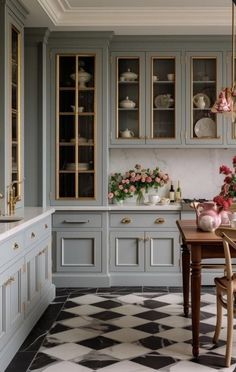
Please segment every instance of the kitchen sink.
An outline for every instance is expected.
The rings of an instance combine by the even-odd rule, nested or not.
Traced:
[[[8,223],[21,221],[23,218],[24,217],[14,216],[0,216],[0,223]]]

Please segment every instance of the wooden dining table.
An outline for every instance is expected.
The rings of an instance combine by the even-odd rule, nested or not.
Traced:
[[[188,318],[190,305],[189,300],[190,278],[190,270],[191,272],[191,306],[192,328],[192,350],[193,356],[198,357],[199,353],[199,340],[200,318],[200,307],[201,285],[201,272],[202,268],[206,267],[210,268],[209,260],[205,265],[203,260],[207,259],[224,258],[224,253],[222,239],[213,232],[205,232],[198,229],[195,220],[178,220],[176,222],[182,238],[182,269],[183,291],[183,303],[184,315]],[[235,257],[235,254],[231,255]],[[222,274],[223,276],[223,268],[222,270]],[[218,276],[221,276],[220,272]]]

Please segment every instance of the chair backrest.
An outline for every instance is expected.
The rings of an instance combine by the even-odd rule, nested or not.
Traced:
[[[230,247],[231,247],[236,250],[236,229],[231,228],[227,227],[220,227],[215,230],[216,235],[221,237],[223,241],[225,260],[225,274],[228,280],[231,280],[233,275],[232,263],[231,256]]]

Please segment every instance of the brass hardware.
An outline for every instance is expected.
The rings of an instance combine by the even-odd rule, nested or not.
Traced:
[[[163,218],[158,218],[155,220],[155,224],[161,224],[165,223],[165,219]]]
[[[0,199],[3,199],[4,197],[4,196],[0,191]]]
[[[70,220],[65,220],[61,223],[70,224],[83,224],[88,223],[91,221],[89,220],[83,220],[79,221],[77,220],[78,221],[74,220],[76,221]]]
[[[8,286],[11,282],[11,278],[9,278],[4,284],[4,286]]]
[[[25,180],[20,180],[22,181],[14,181],[10,183],[11,184],[7,186],[8,192],[7,201],[8,209],[8,213],[9,215],[13,215],[15,212],[15,206],[17,202],[21,200],[21,198],[19,195],[15,195],[15,189],[14,185],[16,184],[20,184]]]
[[[45,223],[45,229],[49,228],[48,227],[47,223],[46,225]]]
[[[13,250],[15,250],[19,248],[19,247],[18,243],[14,243],[13,248]]]
[[[131,218],[127,217],[126,217],[122,219],[121,222],[123,224],[128,224],[132,222]]]
[[[31,235],[32,240],[34,237],[35,239],[35,235],[36,236],[34,232],[32,232]]]
[[[15,281],[14,277],[10,277],[4,284],[4,286],[8,286],[9,285],[13,282]]]

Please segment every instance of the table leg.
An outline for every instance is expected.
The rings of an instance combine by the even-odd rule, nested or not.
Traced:
[[[192,267],[191,274],[191,296],[192,318],[192,352],[195,357],[198,357],[199,353],[199,340],[200,318],[200,306],[201,284],[201,246],[195,246],[191,248],[191,262],[192,260],[191,269]]]
[[[182,247],[182,274],[183,294],[183,301],[184,313],[185,317],[188,317],[189,311],[189,289],[190,269],[190,251],[187,245],[183,244]]]

